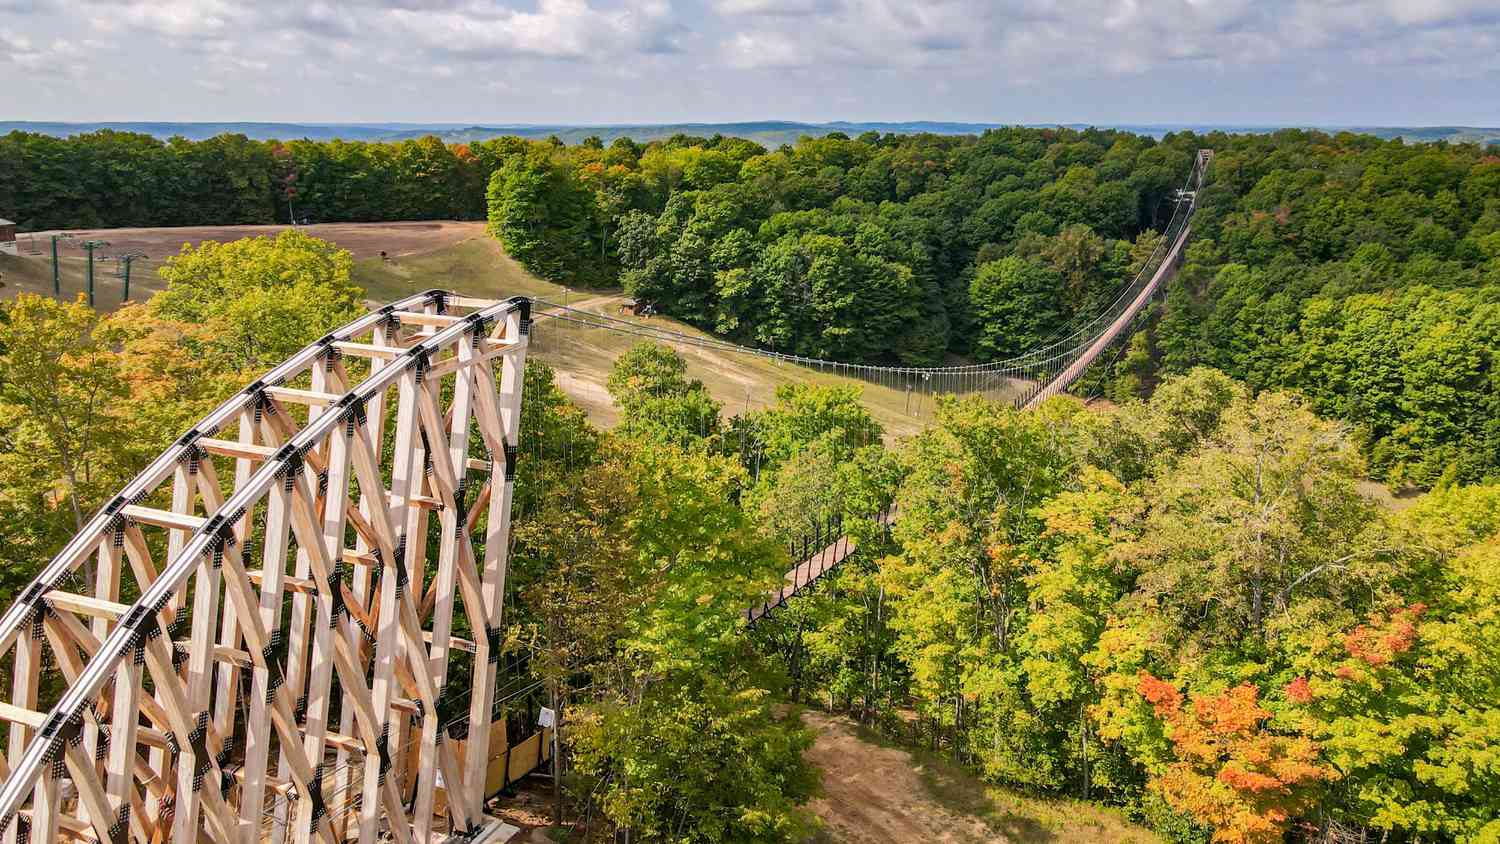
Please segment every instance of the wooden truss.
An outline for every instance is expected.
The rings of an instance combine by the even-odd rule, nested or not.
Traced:
[[[491,740],[510,515],[530,308],[526,299],[495,302],[430,291],[379,309],[320,339],[218,408],[159,457],[72,540],[0,620],[0,653],[11,657],[11,693],[0,714],[10,736],[0,761],[0,813],[5,842],[75,840],[108,842],[429,841],[442,831],[475,829],[482,817],[495,749]],[[40,702],[61,696],[46,713]]]

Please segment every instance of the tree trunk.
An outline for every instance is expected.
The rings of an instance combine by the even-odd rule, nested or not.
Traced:
[[[963,716],[963,698],[961,693],[955,696],[955,720],[952,734],[953,750],[955,762],[961,763],[962,759],[960,749],[960,735],[962,730]]]
[[[1258,636],[1263,636],[1263,587],[1261,574],[1258,569],[1252,577],[1252,628]]]
[[[1088,751],[1088,723],[1084,704],[1080,701],[1080,737],[1082,764],[1082,776],[1083,798],[1088,800],[1090,789],[1090,777]]]

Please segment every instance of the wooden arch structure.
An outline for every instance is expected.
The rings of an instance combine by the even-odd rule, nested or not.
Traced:
[[[530,312],[528,300],[487,301],[430,291],[375,310],[312,344],[217,408],[147,467],[73,539],[0,619],[0,650],[12,684],[0,720],[8,729],[0,802],[5,844],[67,840],[111,842],[428,841],[441,830],[477,830],[494,777],[491,740],[510,513]]]

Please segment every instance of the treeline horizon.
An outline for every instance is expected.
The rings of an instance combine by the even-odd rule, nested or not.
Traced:
[[[484,193],[490,177],[506,158],[534,143],[566,148],[564,139],[511,135],[449,143],[435,134],[403,139],[258,139],[234,131],[194,140],[110,127],[65,136],[16,128],[0,136],[0,197],[8,197],[4,211],[22,232],[60,229],[275,224],[309,219],[315,222],[388,222],[437,219],[484,220],[487,212]],[[633,148],[637,156],[652,146],[699,146],[731,141],[764,154],[768,148],[737,136],[680,134],[641,142],[624,136],[611,141],[616,148]],[[592,147],[604,143],[596,135],[577,136],[575,146]]]
[[[143,133],[103,130],[63,138],[18,130],[0,136],[0,196],[13,206],[4,210],[22,232],[54,229],[273,224],[309,219],[316,222],[385,222],[439,219],[480,220],[485,216],[484,190],[489,176],[520,139],[508,138],[464,144],[447,144],[433,136],[395,142],[329,140],[257,141],[240,134],[225,134],[198,141],[177,137],[165,141]]]

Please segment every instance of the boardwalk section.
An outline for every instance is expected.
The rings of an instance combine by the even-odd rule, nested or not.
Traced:
[[[752,625],[786,604],[787,600],[808,589],[826,574],[852,555],[857,549],[857,542],[846,534],[839,533],[831,542],[816,544],[819,550],[804,559],[787,573],[781,586],[769,594],[762,604],[746,609],[746,619]],[[896,510],[893,504],[876,515],[875,522],[888,528],[896,519]]]

